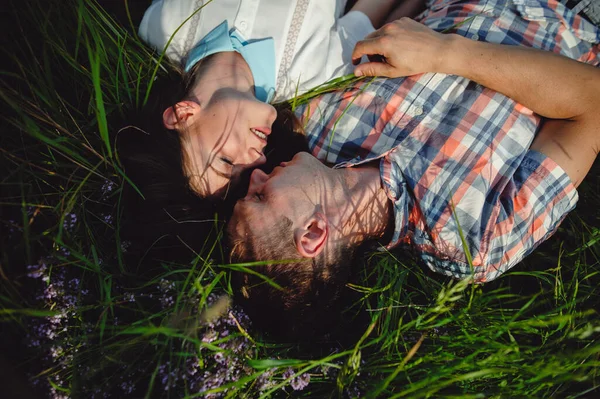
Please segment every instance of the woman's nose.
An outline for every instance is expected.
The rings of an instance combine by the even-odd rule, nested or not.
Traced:
[[[270,104],[268,104],[269,106],[270,107],[268,113],[269,111],[271,125],[274,123],[277,118],[277,111],[275,107]]]
[[[244,169],[249,169],[257,167],[265,163],[266,161],[266,156],[261,152],[251,147],[246,153],[243,161],[243,165],[242,165]]]

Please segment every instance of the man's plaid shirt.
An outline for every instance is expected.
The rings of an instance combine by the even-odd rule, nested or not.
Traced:
[[[542,119],[526,108],[507,97],[461,77],[429,73],[401,79],[367,79],[351,88],[319,97],[297,110],[304,122],[312,153],[320,160],[341,167],[353,166],[378,160],[383,183],[394,206],[395,230],[389,247],[407,243],[418,250],[426,264],[435,271],[459,278],[473,275],[478,283],[492,280],[513,266],[553,233],[568,212],[574,208],[579,195],[565,173],[553,160],[529,148]],[[436,1],[420,18],[421,22],[440,32],[462,22],[452,31],[475,40],[539,48],[595,65],[600,64],[600,30],[556,1],[514,0],[464,1]]]

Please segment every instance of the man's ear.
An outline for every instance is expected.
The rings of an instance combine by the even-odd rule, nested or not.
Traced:
[[[182,127],[183,124],[191,122],[191,120],[200,110],[200,106],[198,103],[191,101],[181,101],[172,106],[168,107],[163,113],[163,123],[166,128],[171,130]]]
[[[304,225],[303,227],[295,230],[294,235],[295,244],[300,255],[307,258],[313,258],[320,254],[325,246],[328,235],[328,223],[325,215],[319,212],[315,212]]]

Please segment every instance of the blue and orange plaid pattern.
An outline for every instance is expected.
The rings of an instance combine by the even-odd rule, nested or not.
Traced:
[[[565,173],[553,160],[529,148],[542,119],[530,110],[503,95],[461,77],[429,73],[401,79],[367,79],[350,88],[318,97],[298,110],[298,115],[303,119],[312,152],[321,161],[340,167],[347,167],[375,161],[379,162],[383,182],[395,211],[395,231],[389,248],[405,243],[418,250],[426,264],[435,271],[458,278],[473,277],[478,283],[492,280],[513,266],[553,233],[568,212],[575,207],[579,195]],[[439,32],[455,26],[453,31],[471,39],[543,49],[594,65],[600,65],[600,30],[556,1],[515,0],[509,1],[479,1],[439,0],[419,20]]]

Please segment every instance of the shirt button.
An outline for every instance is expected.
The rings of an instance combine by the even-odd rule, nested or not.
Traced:
[[[247,29],[247,25],[248,26],[246,21],[241,21],[239,24],[239,29],[243,31],[245,31]]]
[[[473,34],[472,36],[471,34],[471,39],[475,41],[479,40],[479,36],[477,34]]]
[[[416,106],[413,111],[414,116],[419,116],[423,114],[423,108],[420,106]]]

